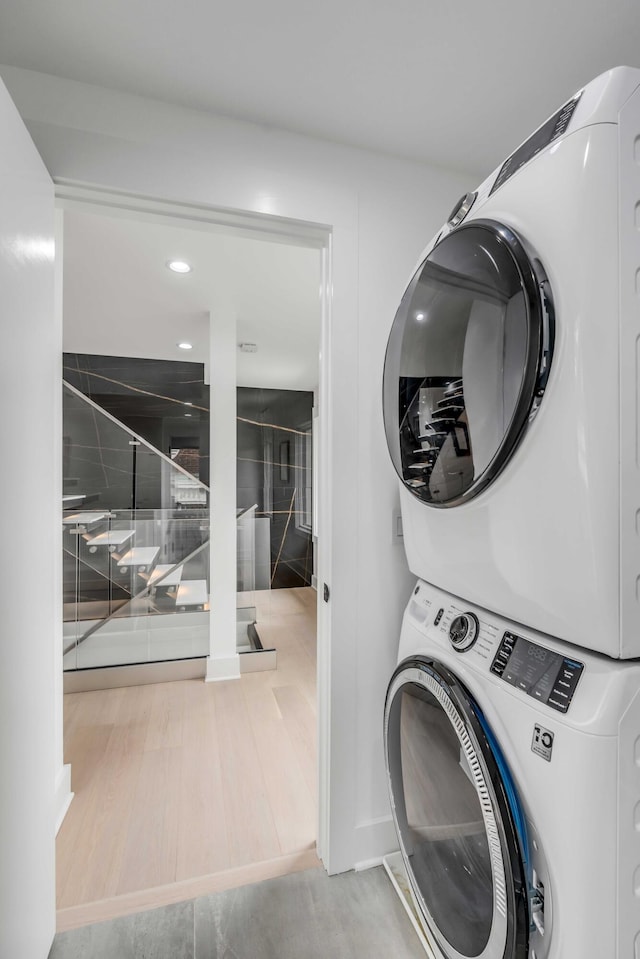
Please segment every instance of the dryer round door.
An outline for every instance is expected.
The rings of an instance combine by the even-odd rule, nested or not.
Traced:
[[[526,867],[526,843],[518,831],[505,782],[494,750],[485,734],[477,705],[455,676],[441,664],[418,657],[403,661],[390,680],[385,709],[385,750],[393,814],[414,900],[436,947],[445,959],[528,959],[529,907]]]
[[[401,302],[391,330],[385,360],[383,398],[386,439],[396,471],[410,492],[432,507],[452,507],[467,501],[487,487],[503,469],[538,407],[546,385],[553,345],[553,310],[548,282],[539,261],[529,256],[520,238],[508,227],[490,220],[475,220],[458,227],[436,244],[415,274]]]

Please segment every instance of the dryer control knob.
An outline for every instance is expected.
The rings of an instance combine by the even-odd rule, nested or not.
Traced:
[[[467,612],[455,617],[451,623],[449,631],[449,639],[454,649],[459,652],[464,652],[471,648],[477,639],[479,631],[479,623],[477,618],[473,613]]]
[[[451,212],[447,221],[448,224],[453,228],[459,225],[469,212],[477,197],[477,192],[465,194],[458,202]]]

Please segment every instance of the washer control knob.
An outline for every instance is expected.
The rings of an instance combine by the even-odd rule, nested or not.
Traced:
[[[477,639],[479,631],[479,623],[477,618],[473,613],[467,612],[455,617],[451,623],[449,631],[449,639],[454,649],[459,652],[464,652],[471,648]]]
[[[469,212],[475,201],[477,196],[477,192],[472,192],[464,195],[458,202],[451,212],[447,221],[448,225],[453,228],[459,225]]]

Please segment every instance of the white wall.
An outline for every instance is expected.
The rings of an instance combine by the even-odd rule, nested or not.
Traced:
[[[60,581],[55,577],[60,555],[61,461],[58,418],[61,365],[61,328],[54,315],[54,188],[5,89],[0,85],[0,128],[3,134],[0,155],[0,320],[2,335],[0,394],[2,417],[0,489],[0,529],[2,533],[2,631],[0,649],[0,956],[45,959],[55,931],[55,872],[54,859],[56,763],[62,773],[54,728],[56,677],[61,671]]]
[[[54,281],[55,290],[53,339],[51,345],[55,352],[52,358],[55,362],[53,419],[55,464],[52,477],[52,491],[56,503],[54,561],[50,566],[50,571],[55,583],[54,608],[52,618],[52,628],[54,659],[54,707],[55,765],[55,787],[56,835],[60,827],[74,795],[71,790],[71,764],[64,764],[64,734],[62,710],[64,671],[59,667],[63,660],[63,600],[61,555],[63,547],[62,527],[58,520],[63,491],[62,447],[58,439],[62,434],[63,400],[59,379],[62,374],[62,358],[60,354],[62,347],[63,313],[63,215],[61,210],[55,210],[54,227],[55,246]]]
[[[321,576],[331,586],[331,602],[322,612],[330,624],[331,649],[320,649],[320,668],[331,674],[331,761],[330,842],[321,850],[331,872],[380,855],[393,845],[383,768],[381,725],[384,693],[395,659],[400,618],[411,584],[402,549],[391,539],[392,517],[397,497],[395,476],[386,452],[381,416],[381,373],[387,333],[404,286],[423,246],[445,218],[458,196],[474,185],[465,178],[443,171],[264,127],[211,116],[86,85],[10,68],[0,70],[53,176],[183,202],[254,211],[329,225],[332,231],[332,310],[330,331],[323,341],[323,358],[328,361],[329,379],[323,383],[323,425],[334,443],[331,462],[325,457],[322,473],[330,481],[331,525],[320,519]]]

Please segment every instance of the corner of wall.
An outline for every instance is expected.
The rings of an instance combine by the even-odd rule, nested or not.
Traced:
[[[384,856],[397,851],[399,845],[391,815],[361,823],[356,826],[356,861],[354,867],[356,871],[362,870],[381,863]]]
[[[75,796],[71,789],[71,764],[65,764],[60,769],[56,778],[54,803],[55,813],[55,834],[57,835],[72,801]]]

